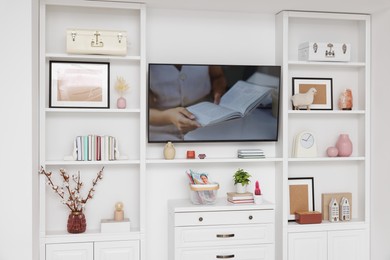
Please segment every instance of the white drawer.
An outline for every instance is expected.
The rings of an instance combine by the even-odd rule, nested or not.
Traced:
[[[254,245],[252,246],[226,247],[218,247],[203,249],[205,248],[179,249],[177,250],[176,259],[185,260],[216,260],[220,259],[237,260],[274,260],[274,245]]]
[[[254,224],[252,225],[234,225],[210,227],[179,227],[175,228],[175,245],[178,247],[196,247],[230,245],[254,244],[269,243],[274,243],[274,224]]]
[[[173,214],[175,218],[174,223],[175,226],[195,226],[216,225],[239,224],[253,224],[270,223],[274,223],[274,210],[245,210],[241,211],[219,211],[197,212],[187,212]]]

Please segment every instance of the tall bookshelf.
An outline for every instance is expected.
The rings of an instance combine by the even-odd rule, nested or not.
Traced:
[[[67,218],[69,211],[45,183],[45,177],[40,175],[40,259],[49,260],[59,256],[66,256],[73,254],[81,259],[104,259],[111,251],[139,260],[145,255],[145,180],[145,167],[144,163],[145,151],[145,126],[146,96],[144,90],[146,85],[145,36],[146,9],[144,4],[120,2],[73,0],[69,1],[55,0],[41,0],[40,5],[40,82],[40,126],[39,159],[41,165],[48,171],[52,171],[57,176],[60,168],[64,168],[70,174],[76,174],[79,170],[84,186],[83,190],[87,192],[97,172],[104,166],[104,178],[96,187],[94,198],[87,203],[85,213],[87,220],[87,232],[80,234],[69,234],[66,229]],[[49,61],[84,62],[106,62],[110,63],[109,86],[109,99],[110,107],[106,109],[74,108],[51,108],[49,104]],[[126,31],[128,39],[127,55],[122,56],[98,55],[85,55],[67,54],[66,49],[66,31],[70,28]],[[128,159],[107,161],[87,161],[65,160],[66,156],[72,155],[74,141],[76,136],[91,135],[113,135],[117,140],[120,153]],[[131,230],[123,233],[100,233],[100,220],[113,218],[115,207],[117,201],[123,202],[125,217],[131,220]],[[116,109],[116,101],[119,96],[114,87],[118,75],[123,77],[131,87],[125,94],[128,106],[124,109]]]
[[[339,259],[343,258],[354,259],[369,259],[370,189],[370,16],[357,14],[327,13],[284,11],[276,15],[277,41],[277,60],[283,67],[283,141],[283,158],[284,164],[283,177],[278,187],[282,194],[282,205],[283,219],[279,234],[283,242],[280,246],[280,259]],[[288,179],[295,177],[314,177],[314,192],[315,210],[322,211],[321,193],[333,193],[348,192],[352,193],[352,221],[334,223],[324,220],[321,224],[311,225],[301,225],[288,221],[289,211],[289,192]],[[293,77],[333,78],[333,110],[301,111],[293,110],[291,103]],[[308,41],[318,42],[351,43],[352,49],[351,62],[315,62],[298,60],[298,44]],[[292,151],[294,138],[300,131],[308,130],[316,133],[318,154],[315,158],[294,158]],[[326,147],[335,146],[338,136],[343,133],[349,134],[353,144],[353,154],[349,157],[326,157]],[[349,111],[339,110],[337,103],[340,93],[347,88],[351,88],[353,95],[353,109]]]

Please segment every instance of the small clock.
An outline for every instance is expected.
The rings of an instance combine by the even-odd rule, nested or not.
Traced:
[[[293,154],[296,157],[316,157],[317,155],[317,144],[316,139],[313,133],[308,131],[304,131],[298,134],[297,134],[294,141]]]

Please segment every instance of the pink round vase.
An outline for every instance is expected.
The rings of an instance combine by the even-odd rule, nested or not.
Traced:
[[[123,97],[119,97],[117,100],[117,108],[122,109],[126,108],[126,99]]]
[[[348,134],[340,134],[340,135],[336,144],[336,148],[338,149],[338,156],[343,157],[349,157],[352,153],[352,143],[350,139]]]

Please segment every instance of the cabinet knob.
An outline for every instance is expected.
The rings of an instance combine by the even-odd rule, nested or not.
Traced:
[[[199,217],[199,222],[202,222],[203,221],[203,217]]]
[[[253,218],[253,216],[251,215],[249,215],[249,220],[252,220]]]

